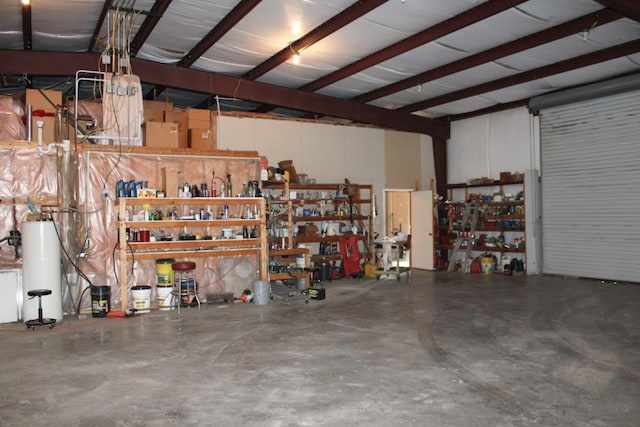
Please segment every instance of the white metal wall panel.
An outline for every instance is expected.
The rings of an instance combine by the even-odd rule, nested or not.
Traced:
[[[543,273],[611,280],[640,282],[640,90],[541,110],[541,169],[542,177]]]

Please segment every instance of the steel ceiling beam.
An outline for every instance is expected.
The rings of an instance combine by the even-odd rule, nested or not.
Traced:
[[[105,0],[93,33],[90,43],[88,47],[88,51],[91,52],[96,51],[98,47],[97,44],[99,35],[107,15],[112,0]]]
[[[298,89],[313,92],[387,60],[473,24],[488,18],[525,2],[525,0],[490,0],[453,17],[437,24],[365,57],[357,61],[305,85]]]
[[[134,57],[146,41],[173,0],[156,0],[153,6],[146,17],[143,23],[136,34],[136,35],[131,43],[130,50],[130,55]]]
[[[449,122],[457,121],[480,116],[491,114],[497,112],[504,111],[524,106],[527,106],[530,100],[529,98],[528,98],[518,100],[506,103],[501,103],[488,107],[470,112],[451,115],[446,116]]]
[[[524,83],[557,74],[596,64],[640,52],[640,38],[632,41],[555,63],[503,78],[488,82],[408,105],[395,109],[395,111],[410,113],[426,109],[437,105],[441,105],[485,93]]]
[[[317,94],[299,91],[294,89],[203,71],[179,67],[133,58],[130,65],[142,82],[207,94],[213,94],[280,106],[286,108],[345,119],[358,123],[370,124],[386,128],[429,135],[441,138],[449,138],[449,125],[444,121],[358,103],[353,101]],[[99,61],[99,54],[84,52],[64,52],[0,50],[0,56],[4,59],[0,65],[0,72],[11,73],[60,76],[72,76],[78,69],[92,70]]]
[[[199,42],[175,65],[179,67],[189,67],[194,63],[209,49],[241,20],[263,0],[242,0]],[[157,94],[161,93],[167,88],[162,86],[156,86],[148,91],[144,98],[147,99],[154,99]]]
[[[32,23],[31,4],[24,4],[24,2],[21,6],[22,23],[23,43],[23,50],[32,50]]]
[[[372,10],[387,2],[389,0],[360,0],[315,28],[305,35],[284,48],[265,61],[253,68],[243,75],[243,79],[248,80],[255,80],[268,72],[274,68],[290,59],[295,52],[300,52],[331,34],[356,20]]]
[[[496,0],[490,0],[477,6],[393,44],[303,86],[299,87],[299,90],[313,92],[394,57],[468,26],[518,5],[524,2],[524,0],[512,0],[508,1]],[[263,105],[254,111],[266,113],[274,107]]]
[[[511,55],[575,34],[585,28],[590,28],[595,25],[602,25],[623,18],[622,14],[611,9],[604,9],[518,39],[441,66],[358,96],[351,99],[361,102],[367,102],[423,84],[465,70]]]
[[[175,66],[188,68],[195,62],[208,50],[241,20],[259,4],[263,0],[243,0],[235,6],[222,20],[179,61]],[[154,99],[167,88],[163,86],[155,86],[145,94],[144,99]]]
[[[256,7],[262,0],[242,0],[199,42],[175,65],[182,67],[189,67],[240,21]]]
[[[608,7],[617,11],[623,14],[630,19],[640,22],[640,3],[636,0],[595,0],[604,6]]]

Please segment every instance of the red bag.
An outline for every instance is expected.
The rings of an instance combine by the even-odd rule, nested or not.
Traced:
[[[470,265],[470,273],[478,274],[482,272],[482,271],[480,259],[479,257],[473,260]]]

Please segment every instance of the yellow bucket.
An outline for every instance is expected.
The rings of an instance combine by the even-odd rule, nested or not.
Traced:
[[[491,257],[481,257],[480,261],[482,274],[491,274],[493,273],[494,265],[493,258]]]
[[[157,284],[161,285],[166,284],[173,285],[173,273],[172,264],[176,261],[170,257],[169,259],[159,259],[156,261],[157,279]]]

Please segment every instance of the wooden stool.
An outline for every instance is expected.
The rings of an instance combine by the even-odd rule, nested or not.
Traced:
[[[51,329],[56,325],[56,319],[43,318],[43,313],[41,301],[42,296],[50,295],[53,292],[49,289],[36,289],[34,290],[28,290],[27,295],[32,299],[38,296],[38,318],[36,319],[26,321],[25,324],[27,328],[31,328],[35,331],[36,326],[43,326],[47,325]]]

